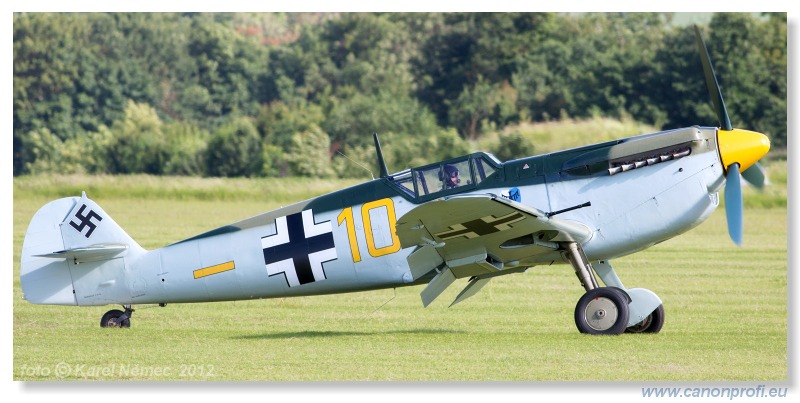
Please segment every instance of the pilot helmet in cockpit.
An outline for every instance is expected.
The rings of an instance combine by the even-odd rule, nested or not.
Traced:
[[[458,168],[453,165],[445,164],[442,171],[440,171],[440,178],[444,183],[445,189],[451,189],[459,186],[461,181],[459,177],[459,173]]]

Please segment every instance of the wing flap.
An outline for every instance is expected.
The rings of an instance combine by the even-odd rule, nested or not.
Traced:
[[[436,275],[421,293],[421,297],[425,308],[434,300],[447,288],[454,282],[456,278],[450,269],[447,268]]]
[[[494,264],[490,263],[485,252],[476,255],[451,261],[445,262],[445,270],[435,277],[421,294],[424,306],[428,306],[434,300],[448,287],[457,279],[466,278],[490,277],[500,272],[501,268]],[[483,285],[483,282],[482,285],[469,294],[459,300],[465,299],[477,292]]]
[[[436,250],[433,245],[423,245],[415,250],[407,257],[413,280],[416,280],[431,271],[441,266],[444,262],[439,254]]]
[[[484,278],[474,277],[469,280],[468,284],[461,292],[451,304],[450,308],[458,303],[463,301],[476,294],[480,290],[489,282],[490,278]]]

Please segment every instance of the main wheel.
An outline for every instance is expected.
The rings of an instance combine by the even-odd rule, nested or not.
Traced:
[[[108,327],[115,328],[130,328],[130,318],[126,314],[123,319],[124,312],[119,310],[110,310],[103,315],[100,322],[100,326],[104,328]]]
[[[661,329],[665,320],[665,315],[663,305],[660,305],[649,315],[641,322],[632,326],[627,328],[625,332],[632,333],[658,333]]]
[[[625,331],[629,317],[628,298],[624,292],[616,288],[610,287],[600,287],[587,292],[579,300],[575,309],[575,322],[578,329],[581,333],[597,335],[619,335]]]

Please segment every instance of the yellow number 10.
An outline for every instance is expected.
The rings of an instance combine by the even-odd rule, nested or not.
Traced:
[[[361,214],[368,251],[371,257],[377,257],[389,254],[394,253],[400,250],[400,243],[395,232],[396,216],[392,199],[385,198],[363,204],[361,208]],[[389,230],[391,234],[391,244],[380,248],[376,247],[373,232],[372,222],[369,212],[374,209],[386,207]],[[352,207],[347,207],[337,216],[338,225],[346,224],[350,247],[354,263],[361,261],[361,257],[356,236]]]

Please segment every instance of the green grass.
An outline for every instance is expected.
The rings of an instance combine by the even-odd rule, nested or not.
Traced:
[[[155,248],[305,197],[338,188],[348,182],[286,179],[248,180],[130,177],[70,177],[69,184],[57,178],[18,178],[14,180],[13,269],[13,380],[112,380],[429,381],[774,381],[787,380],[787,211],[784,207],[747,209],[744,246],[738,249],[728,240],[723,209],[719,209],[706,223],[684,235],[647,250],[612,262],[626,286],[653,289],[665,303],[667,321],[660,334],[595,337],[578,334],[573,321],[573,308],[583,291],[569,265],[531,268],[527,273],[497,278],[475,297],[451,309],[445,307],[461,289],[457,283],[428,308],[423,308],[419,296],[422,286],[351,294],[256,301],[135,307],[132,329],[100,329],[99,319],[110,307],[65,307],[32,305],[23,300],[19,283],[19,257],[26,226],[37,209],[52,198],[76,194],[83,188],[145,248]],[[71,370],[64,378],[55,374],[62,367]]]
[[[46,175],[19,177],[14,180],[14,196],[57,198],[78,195],[84,190],[90,198],[104,199],[115,198],[149,200],[161,199],[168,200],[234,201],[238,200],[263,201],[270,203],[289,204],[362,182],[361,180],[332,180],[312,178],[212,178],[155,176],[138,174],[121,176],[105,175],[96,176],[78,175]]]

